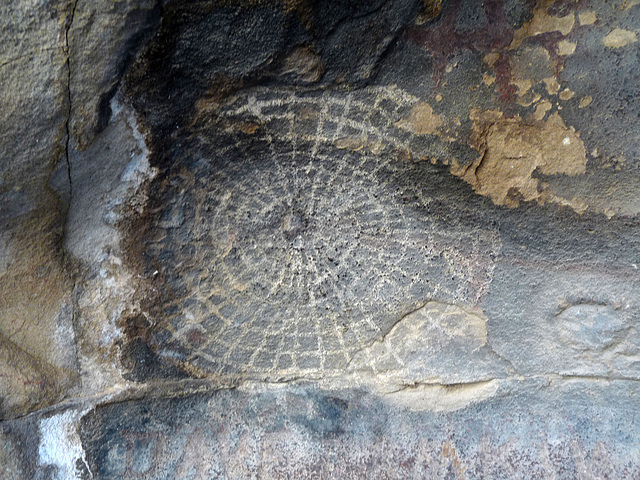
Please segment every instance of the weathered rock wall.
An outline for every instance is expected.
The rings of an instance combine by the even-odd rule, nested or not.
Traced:
[[[640,473],[637,386],[640,379],[640,272],[638,83],[640,3],[635,1],[469,0],[286,1],[14,0],[0,6],[1,163],[0,170],[0,458],[1,478],[636,478]]]

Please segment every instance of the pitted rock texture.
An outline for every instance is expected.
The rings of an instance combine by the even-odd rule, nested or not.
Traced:
[[[143,253],[176,297],[163,304],[170,339],[158,355],[183,359],[206,371],[279,373],[317,372],[342,369],[355,352],[389,330],[396,320],[430,298],[467,303],[476,302],[490,284],[493,260],[501,248],[497,232],[451,219],[446,224],[433,217],[429,183],[432,168],[429,164],[410,165],[370,154],[359,154],[329,146],[303,142],[291,143],[249,138],[250,150],[240,144],[221,149],[207,142],[186,162],[174,167],[176,173],[167,177],[154,195],[159,206]],[[176,339],[181,349],[171,348]]]
[[[543,390],[540,382],[518,385],[519,395],[514,395],[506,387],[490,402],[472,405],[465,410],[443,413],[415,412],[357,390],[341,390],[328,393],[311,388],[287,387],[241,391],[224,391],[189,398],[121,403],[97,409],[83,419],[80,435],[86,451],[86,462],[99,479],[115,478],[132,479],[239,478],[282,479],[342,478],[347,479],[382,478],[390,479],[455,478],[476,479],[543,478],[635,478],[639,474],[637,440],[638,408],[631,384],[614,385],[619,394],[609,393],[613,384],[591,385],[585,393],[585,383],[557,380]],[[629,421],[628,426],[613,427],[607,420],[609,415],[617,416],[624,411]]]
[[[633,478],[639,477],[637,384],[640,379],[640,195],[637,75],[640,22],[639,0],[378,0],[372,1],[238,0],[11,0],[0,5],[0,105],[0,426],[0,477],[13,479],[172,478]]]

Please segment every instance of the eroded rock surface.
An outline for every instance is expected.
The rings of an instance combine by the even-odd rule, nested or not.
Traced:
[[[0,148],[2,159],[0,163],[0,222],[2,233],[3,262],[0,271],[0,336],[4,346],[0,365],[3,396],[0,409],[4,418],[22,414],[60,400],[65,389],[70,386],[71,373],[76,369],[72,313],[72,281],[60,244],[63,233],[65,209],[63,203],[50,187],[49,181],[58,159],[64,162],[68,108],[67,87],[68,74],[66,32],[71,5],[67,2],[51,2],[45,5],[35,2],[3,2],[0,8],[0,83],[1,87]],[[69,186],[67,178],[62,187],[68,194]]]
[[[0,297],[0,477],[13,479],[168,478],[636,478],[640,473],[637,385],[640,378],[640,228],[637,70],[640,2],[565,1],[379,0],[374,2],[308,1],[11,1],[0,7],[1,38]]]

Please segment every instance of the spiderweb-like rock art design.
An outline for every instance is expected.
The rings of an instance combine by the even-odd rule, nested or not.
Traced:
[[[160,274],[176,295],[164,304],[166,342],[159,354],[187,363],[207,373],[240,373],[272,376],[323,373],[344,368],[355,353],[389,331],[398,320],[430,299],[471,303],[477,301],[492,278],[492,257],[501,249],[498,235],[489,229],[458,222],[455,218],[443,218],[429,191],[431,164],[399,162],[387,155],[390,150],[412,140],[392,125],[397,111],[410,109],[411,101],[368,91],[360,100],[319,94],[306,99],[281,97],[261,103],[252,95],[226,113],[245,122],[260,121],[259,132],[249,126],[240,140],[223,142],[202,132],[198,152],[166,179],[158,195],[165,200],[150,233],[147,254],[156,261]],[[375,148],[341,148],[340,138],[353,138]],[[380,127],[371,127],[372,119],[358,118],[367,103],[369,116],[381,111]],[[288,122],[289,128],[265,128],[271,122]]]

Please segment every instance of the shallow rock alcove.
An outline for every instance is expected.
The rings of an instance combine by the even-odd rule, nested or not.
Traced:
[[[637,386],[640,378],[640,273],[638,80],[640,1],[467,0],[283,1],[13,0],[0,5],[2,112],[0,187],[0,477],[13,479],[362,478],[637,478],[640,474]]]

